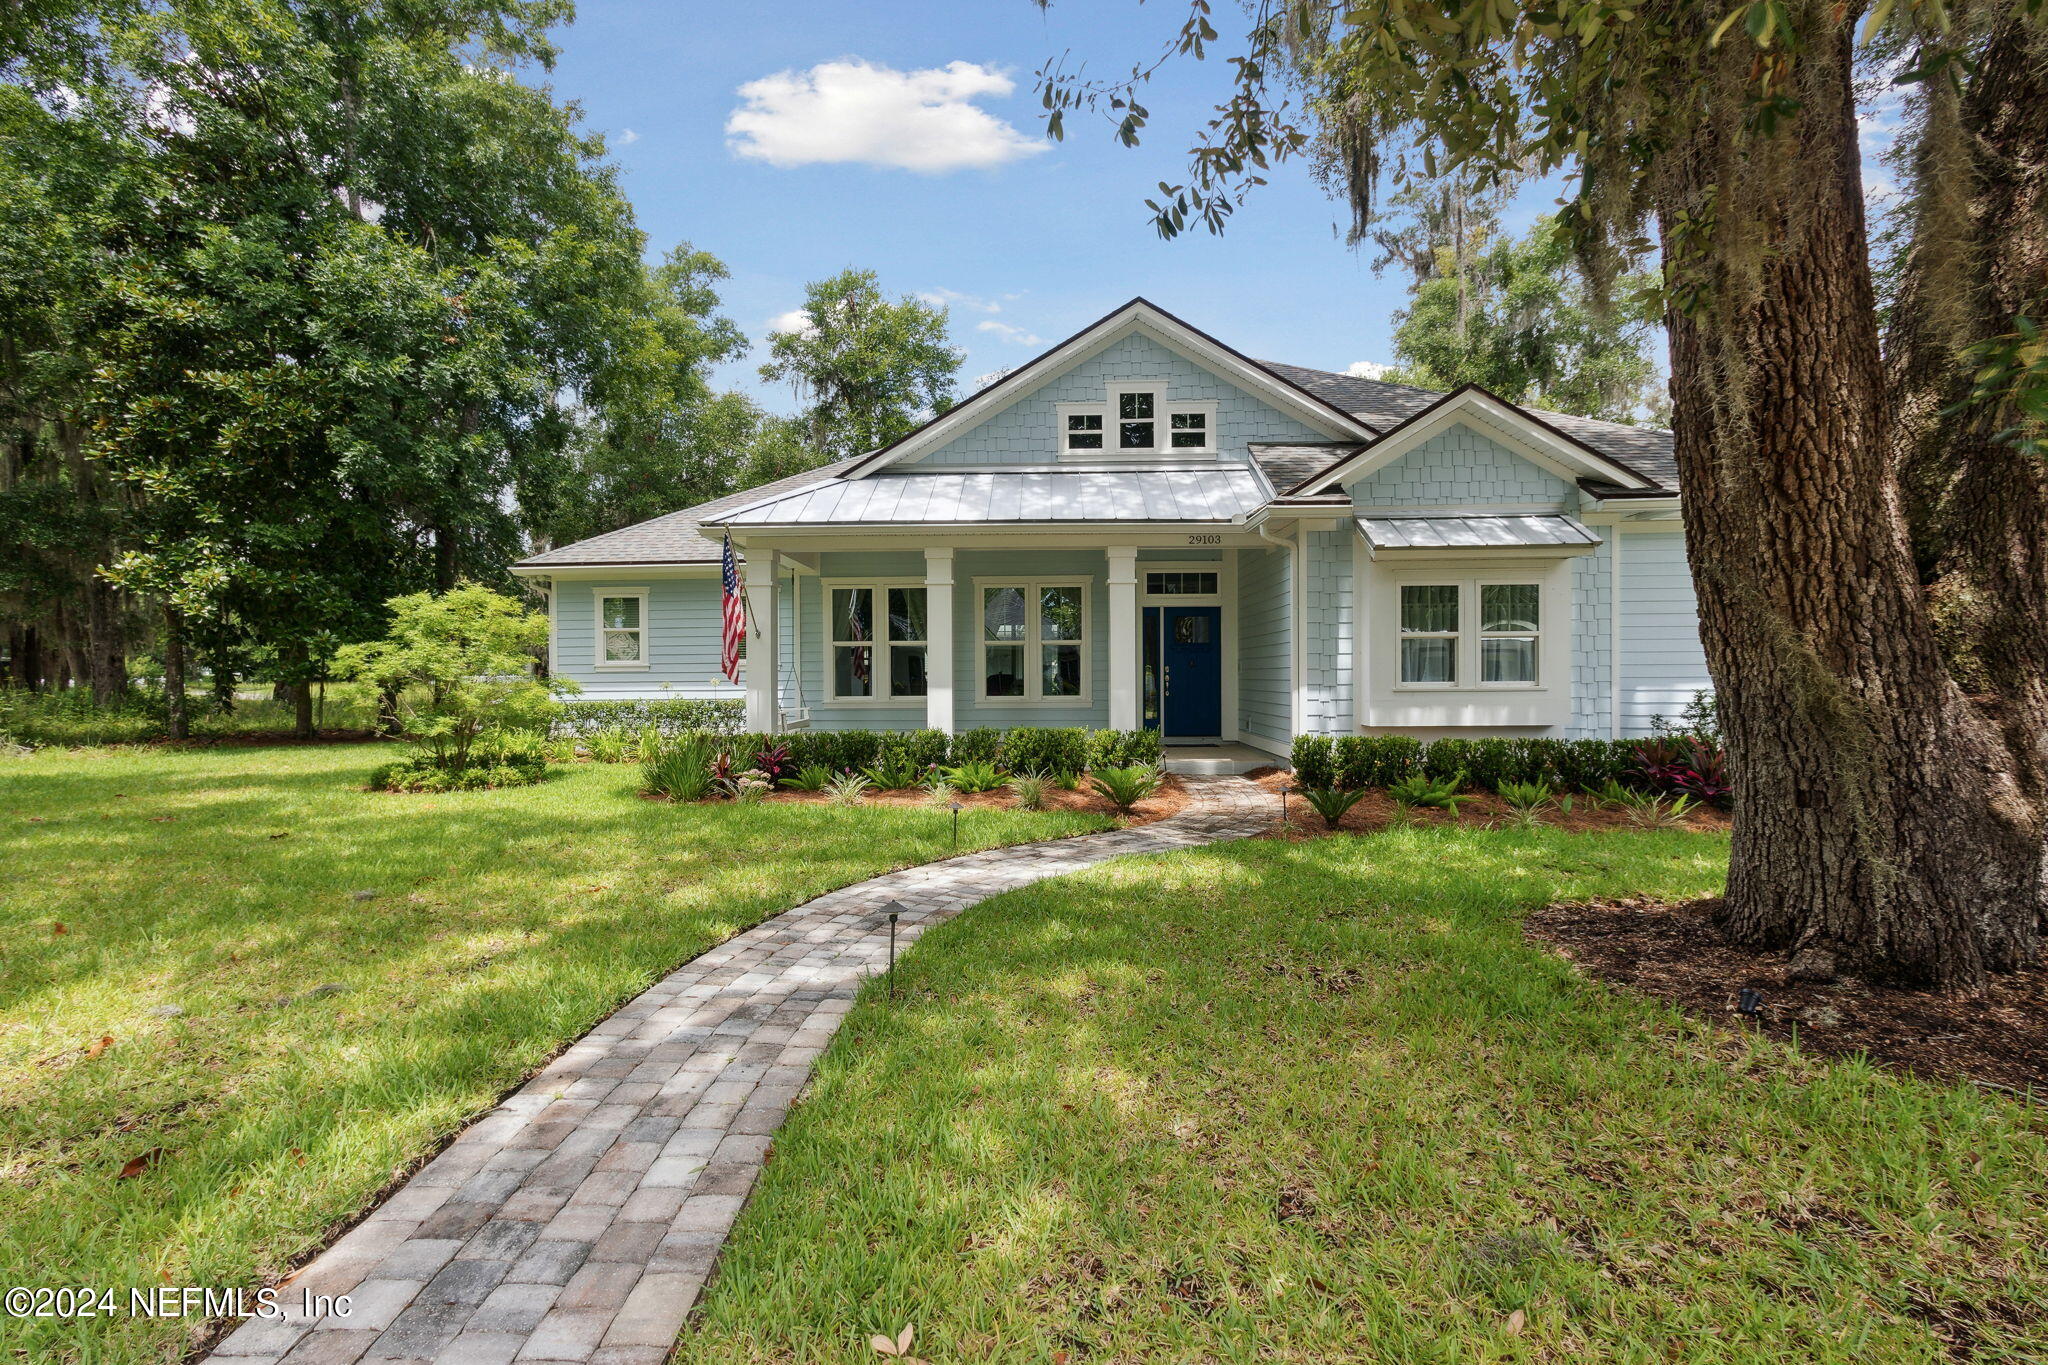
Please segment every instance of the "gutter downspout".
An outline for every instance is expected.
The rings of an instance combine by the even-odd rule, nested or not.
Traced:
[[[1282,539],[1271,533],[1263,520],[1255,529],[1261,539],[1286,549],[1289,554],[1290,576],[1290,675],[1291,736],[1300,736],[1306,729],[1305,623],[1306,593],[1304,557],[1302,551],[1300,521],[1296,520],[1292,539]]]

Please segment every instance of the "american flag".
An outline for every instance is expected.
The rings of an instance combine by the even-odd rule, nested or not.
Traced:
[[[739,684],[741,650],[746,634],[743,583],[733,545],[728,532],[723,539],[722,568],[722,671],[733,684]]]

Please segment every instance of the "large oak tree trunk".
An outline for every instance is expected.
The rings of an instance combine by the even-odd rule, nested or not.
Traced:
[[[1668,163],[1658,188],[1672,277],[1702,286],[1707,304],[1671,317],[1674,424],[1687,536],[1705,640],[1739,791],[1724,925],[1739,942],[1793,951],[1796,971],[1820,975],[1848,969],[1876,978],[1969,989],[2014,959],[2014,914],[2034,893],[2012,877],[2027,832],[2010,817],[2016,789],[1999,746],[1948,675],[1916,580],[1884,434],[1884,403],[1858,164],[1848,17],[1817,18],[1799,58],[1800,113],[1789,137],[1740,138],[1736,102],[1688,160]],[[1716,250],[1692,252],[1678,212],[1711,218]],[[1717,75],[1730,89],[1749,79],[1750,58],[1731,46],[1715,60],[1742,65]]]

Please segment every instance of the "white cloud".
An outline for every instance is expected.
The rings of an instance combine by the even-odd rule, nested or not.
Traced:
[[[957,60],[944,67],[902,72],[856,59],[820,63],[806,71],[784,71],[740,86],[742,101],[725,123],[729,146],[735,154],[784,168],[823,163],[857,163],[936,174],[970,168],[988,168],[1046,151],[1047,145],[973,104],[973,99],[1010,96],[1015,82],[994,68]]]
[[[1045,344],[1044,339],[1026,329],[990,319],[977,323],[976,330],[992,334],[1011,344],[1036,346]]]
[[[1350,376],[1377,380],[1394,370],[1395,366],[1391,364],[1373,361],[1357,361],[1347,366],[1345,373]]]
[[[1001,303],[947,288],[942,287],[918,292],[917,296],[921,301],[936,307],[958,307],[964,310],[994,314],[1001,311]],[[1017,296],[1008,294],[1009,299]]]
[[[629,146],[640,140],[640,135],[634,130],[627,128],[622,131],[617,141],[620,146]]]
[[[803,334],[814,330],[812,319],[806,310],[794,309],[777,315],[769,320],[766,329],[769,334],[782,333],[792,333]]]

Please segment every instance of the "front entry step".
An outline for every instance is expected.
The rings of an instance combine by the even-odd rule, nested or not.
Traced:
[[[1172,774],[1218,776],[1244,775],[1260,768],[1287,767],[1285,761],[1269,753],[1240,744],[1227,744],[1204,746],[1178,746],[1169,744],[1163,751],[1163,764],[1165,771]]]

